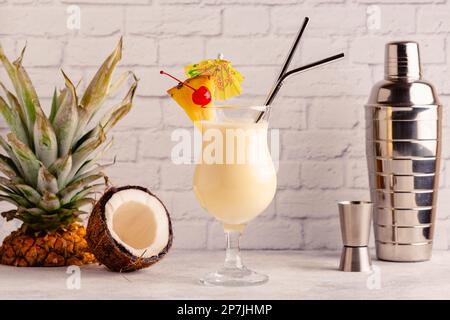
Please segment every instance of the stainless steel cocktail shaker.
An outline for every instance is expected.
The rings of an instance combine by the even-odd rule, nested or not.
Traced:
[[[366,149],[372,202],[374,203],[374,229],[378,259],[393,261],[422,261],[430,259],[431,255],[435,217],[440,163],[442,108],[432,85],[422,79],[418,44],[414,42],[393,42],[386,45],[385,58],[385,79],[377,83],[373,88],[366,108]]]

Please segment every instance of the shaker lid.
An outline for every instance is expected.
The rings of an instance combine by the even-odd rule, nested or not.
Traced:
[[[418,43],[411,41],[400,41],[398,42],[391,42],[386,44],[385,49],[385,78],[394,80],[397,79],[402,79],[417,80],[421,78],[421,69]]]
[[[411,41],[387,42],[385,49],[385,79],[374,85],[371,92],[367,105],[371,106],[382,105],[400,107],[405,107],[431,105],[440,105],[438,97],[432,84],[426,81],[421,79],[421,69],[418,43]]]

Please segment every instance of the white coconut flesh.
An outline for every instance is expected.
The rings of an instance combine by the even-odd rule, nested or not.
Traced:
[[[165,208],[157,198],[141,190],[135,189],[127,189],[116,192],[105,205],[105,217],[108,228],[113,239],[123,246],[128,252],[137,257],[147,258],[158,254],[167,246],[169,239],[169,220],[167,216]]]

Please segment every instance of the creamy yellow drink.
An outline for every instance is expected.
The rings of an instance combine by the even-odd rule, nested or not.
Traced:
[[[276,172],[268,149],[267,138],[268,122],[255,123],[251,119],[234,121],[225,119],[223,122],[203,121],[201,126],[202,138],[202,153],[194,174],[194,190],[199,201],[205,209],[223,223],[226,230],[242,230],[246,223],[253,219],[267,208],[274,196],[276,189]]]
[[[201,283],[209,285],[232,286],[242,286],[263,284],[268,281],[268,276],[250,270],[244,266],[239,251],[239,239],[247,223],[264,211],[273,199],[276,189],[276,172],[268,148],[267,138],[268,130],[267,122],[271,110],[270,106],[240,106],[236,105],[220,106],[215,105],[215,100],[225,100],[241,93],[240,84],[244,78],[232,67],[230,62],[219,57],[184,67],[189,79],[182,81],[163,71],[159,72],[179,82],[177,86],[168,91],[171,96],[183,109],[199,130],[195,132],[194,153],[198,152],[198,131],[202,141],[201,155],[194,174],[193,189],[201,205],[213,216],[223,223],[226,239],[226,258],[222,268],[201,278]],[[191,149],[183,149],[183,156],[190,156]],[[172,150],[172,156],[178,157],[180,150]]]

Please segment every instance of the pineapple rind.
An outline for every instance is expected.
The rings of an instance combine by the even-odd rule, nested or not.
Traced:
[[[8,265],[23,267],[54,267],[70,265],[81,265],[95,262],[95,256],[89,251],[86,239],[85,240],[86,231],[84,227],[78,224],[74,223],[65,228],[54,232],[42,233],[33,233],[23,227],[13,232],[5,238],[3,244],[0,248],[0,263]]]

